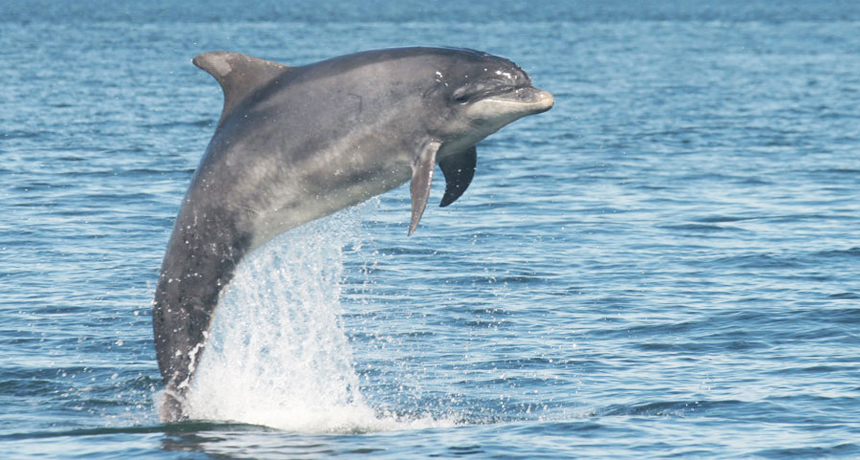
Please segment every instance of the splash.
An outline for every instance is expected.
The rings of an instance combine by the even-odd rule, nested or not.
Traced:
[[[361,206],[309,224],[289,232],[255,253],[240,265],[235,277],[222,296],[189,399],[192,418],[248,423],[301,432],[352,432],[383,431],[445,425],[450,424],[427,419],[404,421],[378,413],[362,398],[351,345],[341,320],[342,308],[340,300],[344,267],[344,247],[361,247]]]

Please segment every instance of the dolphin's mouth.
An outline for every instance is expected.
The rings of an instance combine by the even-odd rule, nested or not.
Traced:
[[[483,95],[476,103],[487,106],[493,106],[498,110],[507,112],[520,114],[523,116],[541,113],[546,111],[552,108],[554,104],[554,99],[551,93],[531,86],[526,87],[506,88],[502,90],[490,92]]]

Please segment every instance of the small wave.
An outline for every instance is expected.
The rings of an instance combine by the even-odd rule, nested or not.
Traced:
[[[148,129],[167,129],[181,127],[191,127],[196,128],[213,127],[216,120],[207,118],[193,121],[180,121],[165,123],[153,123],[144,125],[141,127]]]
[[[828,168],[830,169],[825,169],[814,171],[827,174],[844,174],[853,176],[859,174],[860,174],[860,169],[840,168]]]
[[[826,458],[832,456],[843,458],[850,456],[855,459],[860,452],[860,445],[853,443],[844,443],[828,447],[813,446],[798,448],[782,448],[762,450],[752,453],[757,457],[780,459],[795,458]]]
[[[46,133],[45,131],[32,131],[18,130],[14,130],[8,132],[0,133],[0,139],[20,139],[35,138],[40,136]]]
[[[745,221],[752,220],[756,219],[756,217],[743,216],[719,215],[714,216],[707,216],[696,220],[702,223],[728,223]]]
[[[860,247],[852,247],[847,249],[843,249],[820,251],[813,254],[814,257],[829,258],[852,258],[860,256]]]
[[[696,232],[711,232],[734,231],[738,231],[739,229],[714,225],[698,223],[688,223],[684,224],[662,225],[658,227],[669,230],[689,231]]]
[[[740,406],[747,404],[743,401],[735,400],[729,400],[711,401],[704,400],[700,401],[666,401],[627,405],[612,405],[608,406],[602,410],[597,410],[597,415],[606,416],[672,416],[670,415],[682,416],[687,415],[694,411],[718,410],[726,410],[730,412],[736,412]]]
[[[829,297],[832,299],[845,299],[847,300],[860,299],[860,294],[853,292],[839,292],[841,293],[831,294]]]

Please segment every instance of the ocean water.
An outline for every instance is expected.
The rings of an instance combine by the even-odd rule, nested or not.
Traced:
[[[152,2],[11,0],[0,5],[0,445],[4,458],[671,458],[858,458],[860,451],[860,3],[844,1],[605,2],[371,1]],[[181,198],[215,128],[223,98],[216,82],[189,62],[199,52],[230,49],[294,66],[360,50],[407,45],[442,45],[475,48],[513,59],[556,98],[552,111],[512,123],[480,144],[477,176],[464,196],[449,208],[429,207],[416,234],[408,238],[409,201],[406,187],[283,235],[249,259],[225,294],[195,386],[192,422],[160,424],[156,408],[161,388],[152,339],[150,303],[164,251]],[[443,181],[436,180],[430,201],[441,199]]]

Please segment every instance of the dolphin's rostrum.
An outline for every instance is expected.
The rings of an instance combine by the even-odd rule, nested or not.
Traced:
[[[411,180],[412,215],[408,233],[414,233],[426,205],[434,170],[438,163],[447,183],[441,206],[448,206],[461,196],[471,182],[476,166],[476,143],[517,118],[546,111],[554,104],[550,93],[533,88],[526,73],[509,60],[473,50],[440,48],[403,48],[362,52],[295,68],[235,53],[211,52],[194,57],[194,64],[213,75],[224,91],[224,107],[215,132],[182,203],[164,258],[153,303],[153,321],[158,364],[166,386],[161,412],[163,421],[180,420],[188,416],[184,401],[205,345],[207,332],[222,288],[230,282],[236,267],[245,255],[284,231],[368,199]]]

